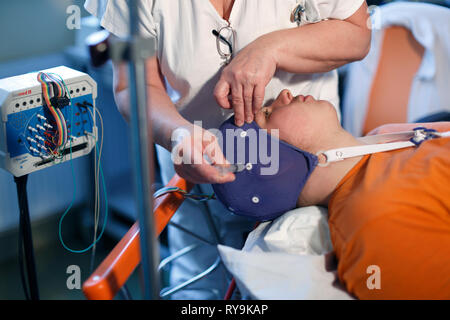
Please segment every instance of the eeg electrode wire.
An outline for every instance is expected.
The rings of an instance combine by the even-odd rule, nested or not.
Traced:
[[[100,166],[100,161],[102,153],[103,145],[103,120],[100,112],[89,103],[85,102],[82,104],[77,104],[77,106],[85,108],[90,114],[92,119],[94,119],[95,115],[93,111],[88,108],[89,106],[93,108],[98,116],[100,120],[102,131],[101,129],[100,149],[98,159],[97,158],[97,153],[95,154],[94,159],[94,166],[95,170],[94,174],[95,186],[95,202],[94,209],[95,207],[94,222],[94,241],[95,243],[98,225],[100,210],[100,203],[98,200],[100,196],[99,185],[98,186]],[[93,249],[93,258],[95,255],[95,251],[96,247],[94,244]],[[92,135],[92,133],[86,132],[84,133]]]
[[[52,88],[54,98],[55,97],[61,97],[65,96],[66,92],[63,85],[56,79],[47,73],[39,72],[37,78],[41,85],[43,93],[43,97],[46,103],[47,107],[49,111],[53,117],[57,127],[58,135],[58,141],[55,145],[55,150],[52,150],[53,155],[57,154],[57,150],[64,146],[68,139],[67,127],[66,122],[62,113],[59,108],[55,108],[52,104],[50,97]],[[58,93],[55,92],[54,87],[49,85],[50,82],[55,84],[58,89]]]
[[[98,183],[99,179],[100,163],[102,153],[103,145],[103,120],[100,112],[95,107],[95,111],[100,119],[101,125],[102,131],[101,129],[100,149],[99,154],[97,160],[97,152],[95,155],[94,160],[95,190],[95,201],[94,224],[94,245],[92,249],[91,268],[92,272],[95,261],[96,243],[96,239],[98,227],[100,211],[100,200],[99,202],[100,192]],[[86,107],[90,114],[92,119],[94,119],[95,115],[93,111]]]
[[[64,219],[71,209],[75,201],[76,191],[76,180],[73,163],[72,153],[72,139],[68,139],[70,142],[69,149],[70,147],[70,160],[73,185],[73,193],[71,203],[62,215],[59,221],[58,234],[60,242],[65,249],[73,253],[84,253],[95,247],[97,243],[102,237],[104,233],[108,216],[108,201],[105,181],[100,159],[101,157],[101,152],[103,144],[103,121],[101,118],[102,135],[100,152],[98,148],[98,142],[95,143],[95,159],[97,163],[97,156],[98,158],[98,163],[94,164],[96,165],[95,189],[96,194],[95,196],[96,200],[94,224],[95,233],[93,242],[86,248],[81,250],[70,249],[65,243],[62,236],[62,224]],[[100,176],[104,193],[105,203],[105,214],[102,229],[97,239],[97,236],[100,206],[98,199],[99,197],[99,176]],[[59,75],[54,74],[60,78],[66,92],[69,96],[71,102],[72,98],[63,79]],[[73,105],[71,111],[71,123],[73,123]],[[94,108],[100,117],[102,116],[99,111],[95,108]],[[91,118],[94,122],[95,117]]]

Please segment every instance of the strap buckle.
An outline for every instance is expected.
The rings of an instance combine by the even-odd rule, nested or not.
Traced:
[[[432,129],[428,129],[424,127],[418,127],[413,129],[414,133],[414,135],[410,140],[414,145],[419,146],[423,142],[427,140],[433,139],[439,136],[436,130]]]

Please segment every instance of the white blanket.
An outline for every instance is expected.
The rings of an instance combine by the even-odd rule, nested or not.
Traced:
[[[313,206],[313,207],[300,208],[290,211],[272,222],[266,222],[259,225],[249,236],[242,251],[224,246],[219,246],[219,252],[226,267],[233,275],[244,299],[288,300],[313,299],[353,299],[341,286],[337,278],[327,220],[327,212],[325,208]]]
[[[373,24],[371,48],[369,54],[362,60],[347,65],[348,71],[342,103],[344,112],[343,122],[344,128],[355,136],[361,136],[365,120],[372,82],[377,71],[384,37],[384,29],[391,26],[401,26],[411,31],[414,37],[425,50],[421,64],[412,82],[409,99],[407,121],[412,122],[429,115],[444,111],[450,111],[450,92],[448,84],[450,80],[450,29],[450,10],[442,6],[418,2],[407,2],[399,1],[375,7],[371,18]]]

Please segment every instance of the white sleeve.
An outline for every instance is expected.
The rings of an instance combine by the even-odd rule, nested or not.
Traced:
[[[335,19],[344,20],[348,18],[354,14],[363,4],[366,0],[315,0],[316,4],[320,14],[321,19]]]
[[[127,2],[124,0],[86,0],[84,6],[87,11],[98,18],[102,27],[117,36],[124,37],[128,35],[129,31],[129,10]],[[139,28],[142,36],[147,37],[157,37],[156,26],[154,21],[152,12],[154,0],[143,0],[138,2]]]

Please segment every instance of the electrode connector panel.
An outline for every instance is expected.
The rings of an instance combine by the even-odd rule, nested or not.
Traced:
[[[80,157],[89,154],[97,143],[97,129],[95,121],[95,101],[97,97],[97,85],[89,75],[63,66],[58,67],[8,78],[0,79],[0,167],[10,172],[17,177]],[[46,75],[45,81],[38,80],[40,74]]]

